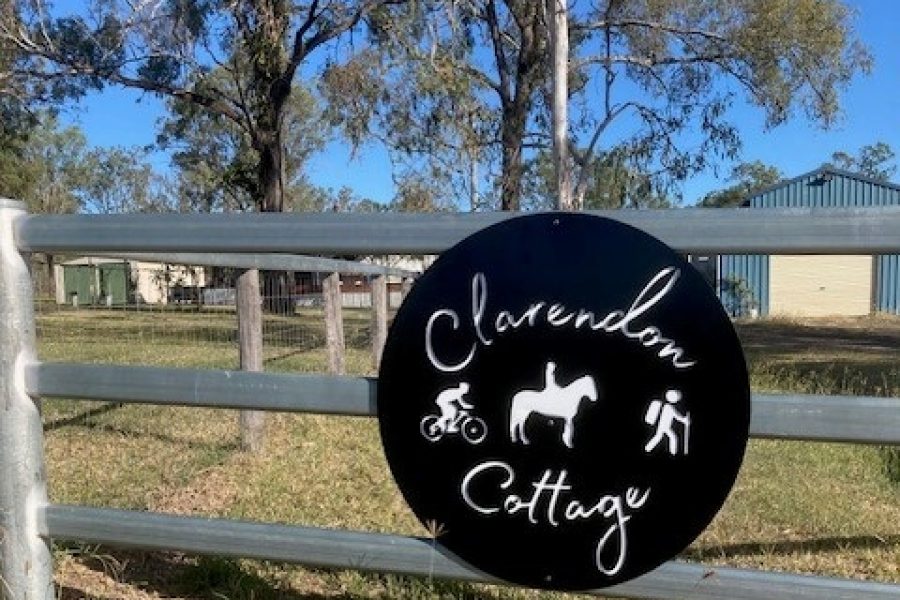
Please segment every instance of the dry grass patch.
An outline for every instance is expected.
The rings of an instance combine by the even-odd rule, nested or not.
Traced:
[[[106,406],[88,402],[54,401],[46,403],[47,449],[51,497],[56,501],[320,526],[427,535],[401,499],[384,461],[375,420],[311,415],[271,415],[266,453],[251,456],[237,452],[237,417],[234,411],[143,406]],[[757,440],[750,444],[742,473],[723,511],[684,556],[711,564],[793,571],[900,583],[900,488],[884,478],[877,448],[852,445]],[[465,598],[480,599],[571,598],[576,596],[411,578],[302,568],[261,562],[102,550],[72,553],[71,548],[62,554],[58,576],[65,598],[225,598],[245,600],[312,598]],[[900,318],[878,318],[824,321],[753,321],[737,325],[747,352],[755,390],[900,396]],[[151,315],[138,327],[123,317],[97,324],[98,312],[42,317],[41,359],[205,368],[234,368],[237,362],[236,344],[224,333],[233,327],[232,315],[215,315],[222,323],[216,337],[203,341],[199,333],[211,331],[210,316],[166,314],[166,327],[194,333],[150,339],[165,343],[138,343],[141,326],[158,326]],[[267,345],[267,370],[286,372],[324,372],[324,349],[278,342]],[[348,372],[371,375],[371,360],[367,343],[368,313],[361,311],[348,316]],[[271,320],[270,335],[319,331],[318,312]],[[110,570],[118,562],[127,566]]]

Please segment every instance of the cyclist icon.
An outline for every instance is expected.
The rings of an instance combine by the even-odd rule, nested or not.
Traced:
[[[472,444],[478,444],[486,437],[487,427],[483,419],[470,413],[474,406],[462,398],[469,392],[470,387],[467,382],[462,382],[457,386],[448,388],[440,392],[434,402],[440,410],[440,415],[432,414],[425,416],[420,423],[420,429],[423,436],[431,442],[436,442],[448,434],[461,434],[464,439]]]

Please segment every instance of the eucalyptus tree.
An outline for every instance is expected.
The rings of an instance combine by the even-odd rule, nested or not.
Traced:
[[[148,160],[146,150],[139,148],[112,147],[93,149],[87,152],[80,168],[87,172],[80,194],[81,208],[83,212],[106,214],[170,212],[176,208],[170,193],[168,180],[154,169]]]
[[[335,121],[359,138],[378,136],[400,155],[421,155],[459,171],[463,165],[478,164],[482,177],[495,173],[501,209],[519,208],[526,163],[555,140],[556,159],[572,189],[571,209],[583,206],[596,170],[590,164],[614,151],[626,155],[630,170],[648,176],[655,191],[664,190],[723,158],[735,158],[742,139],[729,110],[740,101],[763,110],[768,128],[800,115],[827,127],[839,114],[839,94],[857,73],[869,70],[872,60],[854,33],[852,11],[840,0],[625,0],[527,2],[512,0],[426,0],[391,9],[389,17],[373,20],[374,49],[343,69],[331,69],[325,81],[334,98],[348,98],[352,90],[362,90],[338,108]]]
[[[341,126],[349,139],[360,143],[371,136],[382,140],[398,158],[423,158],[431,178],[461,181],[473,210],[489,205],[479,190],[481,180],[495,174],[502,210],[518,210],[528,148],[536,145],[534,115],[547,74],[545,25],[541,3],[522,0],[426,0],[393,7],[370,21],[373,47],[347,64],[333,67],[326,74],[323,89],[328,98],[333,123]]]
[[[783,173],[776,167],[757,160],[738,164],[732,170],[727,180],[734,183],[723,189],[711,192],[704,196],[696,205],[703,207],[735,207],[741,205],[748,197],[765,188],[775,184],[783,179]]]
[[[5,130],[18,130],[18,134],[13,135],[14,147],[6,149],[11,153],[0,159],[0,182],[2,193],[24,201],[31,212],[49,214],[61,214],[78,212],[83,206],[83,193],[89,184],[91,175],[87,158],[89,152],[86,138],[81,130],[74,126],[61,127],[55,116],[45,113],[39,114],[16,111],[10,117],[17,120],[4,125]],[[43,254],[44,269],[41,287],[48,297],[55,297],[54,256],[50,254]],[[23,131],[20,126],[24,123],[29,123]],[[4,113],[4,124],[7,117]]]
[[[147,0],[132,2],[93,0],[67,15],[49,5],[49,0],[30,0],[0,12],[0,47],[14,54],[0,77],[0,93],[30,103],[57,103],[112,86],[122,86],[189,103],[206,112],[230,121],[246,134],[257,157],[252,174],[259,186],[254,208],[263,212],[279,212],[285,207],[284,146],[285,113],[297,76],[313,55],[341,56],[340,40],[358,26],[363,19],[393,1],[389,0],[321,1],[294,2],[286,0]],[[260,295],[258,272],[251,270],[240,276],[238,285],[242,368],[262,370]],[[230,67],[235,86],[226,90],[213,78],[214,66]],[[245,437],[245,447],[258,448],[262,442],[260,434]],[[237,51],[247,60],[228,62]]]
[[[26,156],[28,143],[37,123],[33,116],[16,103],[7,98],[0,98],[0,195],[11,198],[24,198],[34,184],[38,174],[30,168]]]
[[[203,212],[251,211],[262,194],[256,171],[261,158],[247,129],[220,114],[208,111],[192,102],[172,97],[168,103],[169,113],[163,122],[157,141],[161,147],[171,152],[173,163],[178,172],[179,191],[184,201],[182,209]],[[286,101],[281,122],[283,191],[285,208],[292,209],[291,189],[303,184],[305,164],[311,156],[321,150],[328,138],[326,128],[322,128],[320,103],[303,84],[294,83],[292,93]],[[247,73],[246,60],[241,53],[233,53],[225,64],[218,66],[204,77],[231,96],[239,96],[246,83],[240,79],[242,73]]]
[[[861,147],[856,155],[841,151],[833,152],[830,163],[839,168],[853,172],[857,172],[878,181],[887,182],[893,177],[897,170],[896,155],[890,145],[884,142],[878,142]]]
[[[589,210],[669,208],[675,205],[664,189],[658,189],[650,175],[639,171],[630,163],[626,148],[615,148],[598,155],[588,166],[590,174],[585,178],[587,182],[583,208]],[[558,164],[556,156],[547,151],[542,151],[528,162],[522,201],[523,208],[531,210],[567,209],[560,187]]]
[[[841,0],[675,0],[638,1],[606,0],[571,9],[569,27],[579,42],[570,56],[569,69],[574,80],[585,84],[569,88],[574,116],[570,121],[572,157],[579,174],[575,177],[574,206],[583,205],[593,159],[612,144],[628,146],[631,164],[662,182],[677,182],[709,166],[719,157],[734,158],[740,149],[740,133],[730,118],[729,109],[740,100],[764,111],[766,127],[775,127],[798,113],[821,125],[832,125],[839,113],[839,94],[857,72],[868,72],[872,59],[853,31],[853,11]],[[610,132],[614,122],[626,131],[613,138]]]

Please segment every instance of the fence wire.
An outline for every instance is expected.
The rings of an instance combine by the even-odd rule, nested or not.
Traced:
[[[238,269],[165,264],[96,257],[79,257],[49,262],[39,254],[32,261],[39,354],[43,360],[56,360],[219,368],[238,367],[238,331],[235,304]],[[328,273],[268,271],[261,273],[263,320],[263,344],[267,369],[310,372],[324,371],[325,328],[322,282]],[[341,296],[345,341],[349,363],[359,362],[357,370],[364,370],[372,343],[371,275],[341,275]],[[389,308],[394,311],[401,303],[401,282],[399,277],[388,277]]]

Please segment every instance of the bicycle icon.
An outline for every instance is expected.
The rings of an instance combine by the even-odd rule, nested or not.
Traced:
[[[487,426],[485,421],[479,417],[471,414],[466,409],[459,409],[449,421],[436,414],[430,414],[423,418],[420,424],[421,433],[429,442],[437,442],[446,435],[459,433],[469,444],[478,444],[485,439],[487,432]]]

